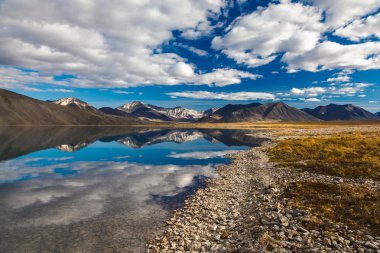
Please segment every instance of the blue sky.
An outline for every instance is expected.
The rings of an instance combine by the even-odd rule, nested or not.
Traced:
[[[374,112],[380,111],[380,2],[376,0],[346,0],[264,1],[184,0],[180,2],[167,0],[157,1],[105,1],[69,0],[65,1],[5,0],[0,2],[0,87],[8,89],[43,100],[51,100],[69,96],[77,97],[97,107],[108,106],[115,107],[134,100],[165,106],[181,106],[198,109],[223,106],[228,103],[268,102],[281,100],[299,108],[331,103],[353,103]]]

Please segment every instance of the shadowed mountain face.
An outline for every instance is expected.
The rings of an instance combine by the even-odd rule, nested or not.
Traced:
[[[42,101],[25,96],[9,91],[0,88],[0,125],[109,125],[114,125],[118,124],[123,125],[142,123],[142,121],[133,117],[119,117],[111,116],[95,111],[86,110],[59,105],[49,102]]]
[[[330,104],[326,106],[319,106],[313,109],[306,108],[302,110],[322,120],[328,121],[341,120],[374,120],[379,119],[375,115],[367,111],[362,108],[349,104],[343,105]]]
[[[380,118],[380,112],[378,112],[374,114],[376,115],[374,116],[378,116],[376,117]]]
[[[32,127],[2,127],[0,130],[0,161],[9,159],[24,155],[33,152],[50,148],[56,148],[62,151],[69,152],[74,152],[91,144],[98,140],[102,142],[114,142],[137,149],[142,147],[160,143],[169,142],[181,143],[192,141],[199,139],[205,139],[211,142],[220,142],[228,146],[259,146],[268,139],[254,137],[251,130],[221,130],[199,129],[136,129],[130,128],[116,127],[40,127],[36,128]]]
[[[320,120],[300,110],[280,102],[277,103],[268,103],[266,104],[254,103],[246,105],[228,105],[216,111],[209,116],[204,118],[199,121],[203,122],[244,122],[267,121],[292,121],[299,122],[316,121]]]

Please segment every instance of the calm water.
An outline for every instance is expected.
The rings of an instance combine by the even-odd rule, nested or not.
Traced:
[[[167,218],[171,211],[181,206],[186,198],[198,188],[203,186],[204,179],[216,176],[214,169],[217,164],[229,162],[225,155],[245,149],[249,146],[257,146],[266,140],[254,137],[254,132],[227,130],[176,130],[105,128],[96,127],[88,128],[78,127],[76,128],[4,128],[0,130],[0,252],[80,252],[138,252],[143,251],[147,239],[162,226],[162,221]]]

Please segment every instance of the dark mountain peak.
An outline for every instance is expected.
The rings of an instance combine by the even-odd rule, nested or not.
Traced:
[[[313,109],[306,108],[302,110],[320,119],[328,121],[341,120],[373,120],[378,118],[373,114],[360,107],[356,106],[352,104],[345,104],[341,105],[332,103],[324,106],[319,106]]]
[[[201,121],[206,122],[211,122],[215,121],[220,122],[243,122],[266,121],[318,121],[318,119],[298,109],[292,107],[282,102],[273,102],[271,103],[262,104],[260,103],[253,103],[245,105],[233,105],[229,104],[223,107],[201,120]]]

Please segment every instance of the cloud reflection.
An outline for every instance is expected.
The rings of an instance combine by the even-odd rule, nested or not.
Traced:
[[[31,180],[13,183],[11,187],[1,186],[0,200],[5,211],[1,212],[0,220],[4,226],[10,218],[8,214],[13,212],[13,218],[12,223],[21,226],[59,224],[67,224],[92,217],[107,211],[112,205],[112,199],[128,201],[142,210],[149,208],[153,196],[174,196],[186,190],[186,187],[192,186],[196,177],[215,177],[214,166],[210,164],[205,166],[197,165],[180,166],[176,165],[152,165],[123,162],[104,161],[98,162],[78,162],[49,165],[37,168],[26,164],[30,159],[3,162],[1,173],[1,179],[7,181],[18,179],[27,174],[37,178]],[[78,171],[74,176],[63,176],[54,172],[59,168]],[[38,210],[38,213],[28,212],[31,210]]]

